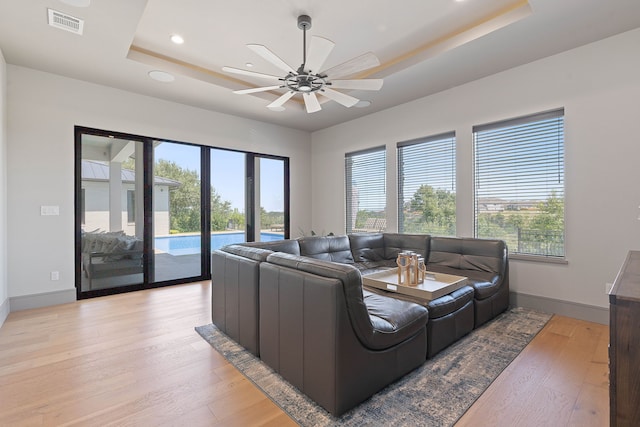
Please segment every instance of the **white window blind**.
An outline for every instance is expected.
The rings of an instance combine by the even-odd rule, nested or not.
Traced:
[[[386,230],[386,150],[384,146],[367,150],[349,153],[345,154],[346,212],[346,233],[359,232],[376,232]]]
[[[398,162],[398,197],[399,231],[403,233],[424,233],[440,236],[456,236],[456,177],[455,132],[449,132],[444,134],[403,142],[397,144]]]
[[[552,257],[565,257],[564,240],[565,221],[564,214],[564,108],[520,118],[473,127],[475,150],[475,210],[476,236],[482,238],[498,238],[506,241],[511,253]]]

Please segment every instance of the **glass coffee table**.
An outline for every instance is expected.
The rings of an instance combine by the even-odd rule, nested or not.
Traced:
[[[463,287],[467,284],[467,277],[433,272],[427,272],[425,280],[421,283],[414,285],[398,284],[398,277],[396,268],[363,276],[363,285],[373,288],[410,297],[412,299],[416,299],[427,302],[439,298]]]

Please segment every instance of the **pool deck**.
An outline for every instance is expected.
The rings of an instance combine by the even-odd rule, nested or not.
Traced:
[[[173,255],[155,249],[155,282],[160,282],[189,277],[195,277],[201,275],[200,254],[178,255]],[[118,276],[101,279],[93,279],[92,290],[109,288],[141,283],[143,278],[141,274]],[[89,281],[82,273],[81,278],[81,287],[82,291],[89,291]],[[193,235],[199,235],[199,233],[181,233],[154,237],[171,237]],[[283,232],[278,232],[263,230],[260,233],[283,235]],[[212,234],[230,234],[234,231],[222,231],[220,232],[212,232]],[[239,231],[236,233],[243,233]]]

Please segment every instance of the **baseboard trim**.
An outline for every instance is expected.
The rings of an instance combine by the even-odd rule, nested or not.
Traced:
[[[69,289],[67,290],[55,291],[51,292],[13,297],[10,298],[10,308],[12,312],[23,310],[43,307],[67,303],[76,301],[76,289]]]
[[[10,311],[10,299],[8,298],[0,304],[0,327],[1,327],[8,316],[8,315]]]
[[[510,305],[515,306],[529,308],[541,311],[579,319],[592,322],[609,325],[609,309],[604,307],[595,306],[579,303],[520,293],[510,292]]]

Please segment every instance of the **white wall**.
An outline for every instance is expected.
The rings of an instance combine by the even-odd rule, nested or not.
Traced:
[[[8,155],[8,245],[11,249],[8,255],[8,293],[11,298],[74,289],[74,125],[84,126],[159,138],[291,157],[291,230],[310,229],[310,137],[308,133],[177,104],[8,64]],[[61,216],[40,216],[40,205],[59,205]],[[50,271],[60,271],[60,281],[50,281]]]
[[[9,311],[9,299],[7,265],[7,180],[6,176],[7,164],[7,129],[6,100],[7,84],[6,80],[7,66],[1,50],[0,51],[0,326],[2,325]]]
[[[640,248],[640,184],[640,54],[640,28],[632,31],[498,74],[390,109],[312,134],[312,158],[313,228],[344,233],[344,153],[386,144],[388,160],[387,185],[389,213],[388,227],[397,224],[396,157],[395,142],[455,130],[457,137],[457,155],[458,235],[473,236],[472,126],[557,108],[565,107],[566,191],[566,265],[521,261],[511,261],[511,290],[519,293],[606,308],[605,282],[612,282],[628,251]]]

